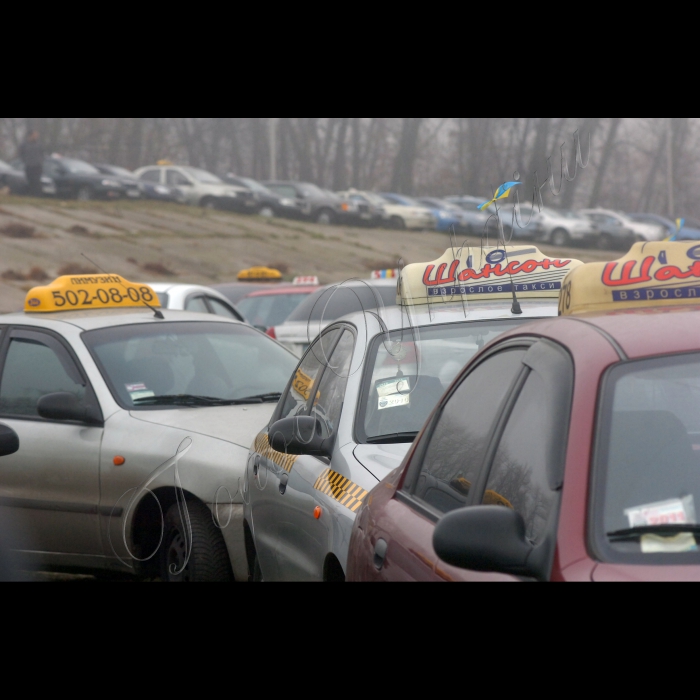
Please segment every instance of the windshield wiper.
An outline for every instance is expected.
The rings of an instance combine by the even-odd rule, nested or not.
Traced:
[[[673,535],[690,533],[691,534],[700,535],[700,525],[694,524],[667,524],[661,525],[645,526],[621,530],[613,532],[607,533],[607,537],[613,542],[620,542],[638,539],[645,535],[673,536]]]
[[[408,432],[404,432],[367,438],[366,443],[369,444],[391,444],[412,443],[418,435],[418,431],[412,431]]]
[[[192,407],[215,406],[229,406],[246,404],[263,403],[262,399],[258,397],[254,397],[242,399],[230,400],[212,397],[189,395],[168,395],[138,398],[134,400],[134,404],[139,406],[160,405],[188,406]]]
[[[280,400],[283,394],[279,393],[272,393],[262,394],[250,397],[239,399],[236,401],[244,402],[248,403],[249,402],[276,402]]]

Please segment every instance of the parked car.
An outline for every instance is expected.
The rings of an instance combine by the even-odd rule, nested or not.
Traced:
[[[23,194],[27,192],[28,184],[24,172],[15,168],[1,160],[0,161],[0,190],[6,187],[14,194]]]
[[[329,285],[320,289],[305,299],[282,325],[271,327],[267,332],[269,336],[277,340],[299,357],[304,354],[317,335],[329,325],[340,318],[359,311],[396,306],[396,280],[386,279],[363,282],[355,280],[341,284]]]
[[[457,205],[451,202],[438,198],[426,197],[416,199],[418,204],[428,207],[436,218],[438,231],[449,232],[453,230],[458,234],[472,234],[472,228],[470,219],[466,212]]]
[[[236,211],[252,211],[256,204],[250,189],[227,184],[215,175],[203,170],[187,166],[149,166],[139,169],[134,173],[139,180],[165,185],[176,188],[182,192],[186,203],[192,205],[210,209],[228,209]]]
[[[57,197],[73,198],[83,201],[95,199],[118,199],[125,195],[126,188],[119,180],[111,176],[106,176],[93,166],[87,162],[77,159],[53,156],[44,160],[43,174],[55,183]]]
[[[228,174],[222,179],[229,184],[244,188],[248,188],[252,193],[256,204],[253,211],[263,217],[271,218],[277,216],[284,217],[297,218],[301,213],[298,205],[295,199],[282,197],[259,182],[250,178],[240,177],[232,174]]]
[[[159,169],[149,169],[137,178],[144,198],[153,200],[175,202],[181,204],[185,204],[187,200],[182,190],[174,186],[163,184],[161,182],[161,173]]]
[[[373,193],[363,192],[366,197],[371,197],[375,203],[381,203],[385,211],[384,223],[389,228],[396,230],[433,230],[436,225],[436,220],[431,211],[424,206],[420,205],[414,205],[408,206],[403,204],[399,204],[381,195]]]
[[[252,292],[238,302],[237,309],[257,328],[267,331],[269,328],[283,324],[288,318],[305,299],[319,289],[318,285],[312,286],[288,285],[278,285],[271,289],[263,289]]]
[[[660,224],[643,223],[632,220],[631,218],[624,214],[610,210],[600,208],[596,209],[585,209],[578,212],[585,215],[592,214],[603,214],[617,221],[621,226],[634,232],[636,237],[637,241],[657,241],[662,240],[667,237],[666,228]]]
[[[485,211],[479,210],[479,206],[488,200],[488,198],[480,198],[468,196],[451,196],[445,198],[445,201],[456,204],[466,213],[468,224],[471,228],[470,232],[474,235],[480,235],[490,217],[495,211],[492,207]]]
[[[632,220],[644,223],[658,224],[665,227],[669,237],[674,237],[678,232],[678,228],[676,223],[665,217],[652,214],[627,214]],[[685,219],[682,229],[678,238],[680,240],[696,240],[700,239],[700,223],[691,219]]]
[[[422,208],[426,209],[432,218],[433,223],[429,230],[449,231],[452,226],[457,226],[461,221],[452,213],[444,212],[445,218],[441,221],[440,215],[442,212],[419,202],[407,196],[393,193],[380,193],[385,200],[396,205],[405,207]]]
[[[244,315],[238,311],[228,299],[219,292],[209,287],[197,285],[164,283],[156,283],[148,285],[155,291],[163,309],[180,310],[199,313],[212,314],[239,321],[246,322]]]
[[[597,228],[599,233],[596,242],[596,247],[602,250],[610,250],[617,249],[628,250],[637,240],[637,234],[632,229],[625,227],[619,219],[611,217],[606,214],[595,213],[591,214],[585,214],[593,223]]]
[[[109,176],[119,182],[124,186],[125,194],[126,198],[136,199],[140,198],[142,193],[139,181],[132,172],[124,168],[117,166],[102,164],[94,164],[94,167],[98,169],[103,175]]]
[[[342,200],[342,207],[349,223],[357,225],[376,227],[381,226],[384,222],[388,220],[384,201],[377,194],[373,197],[366,193],[353,189],[336,193],[338,197]]]
[[[315,185],[310,183],[286,181],[265,182],[264,185],[277,194],[282,198],[295,201],[302,217],[320,224],[329,225],[337,222],[341,219],[343,212],[341,207],[342,203],[338,197],[330,195]]]
[[[503,214],[509,225],[513,226],[513,237],[520,237],[525,234],[540,243],[549,243],[558,247],[564,247],[575,243],[584,244],[595,242],[598,236],[598,232],[593,222],[588,218],[575,212],[567,210],[560,210],[544,207],[540,210],[536,205],[533,209],[531,204],[520,205],[520,217],[513,223],[513,206],[503,207]],[[525,225],[522,229],[519,224]]]

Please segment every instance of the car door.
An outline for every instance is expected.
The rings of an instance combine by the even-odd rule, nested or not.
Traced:
[[[0,378],[0,420],[16,432],[22,446],[19,452],[4,459],[0,467],[0,504],[5,509],[19,509],[27,526],[31,550],[52,553],[98,555],[103,554],[98,519],[100,445],[104,429],[83,424],[52,421],[40,418],[37,409],[37,400],[45,395],[60,392],[69,392],[85,404],[97,401],[82,368],[58,336],[40,330],[16,328],[5,334],[1,345],[2,371]]]
[[[53,160],[45,160],[43,171],[44,176],[51,178],[55,184],[57,196],[62,197],[73,196],[75,187],[67,171],[57,162]]]
[[[349,535],[355,515],[349,506],[338,508],[338,502],[324,485],[343,481],[345,491],[350,492],[359,478],[351,471],[355,461],[347,462],[340,447],[336,443],[331,460],[308,455],[297,456],[289,474],[281,477],[277,510],[279,569],[282,581],[322,581],[324,577],[324,565],[335,535],[343,536],[333,531],[344,528],[338,518],[348,519],[344,526]],[[315,385],[317,389],[311,398],[309,415],[319,418],[325,438],[337,434],[355,343],[355,334],[347,327],[342,332],[332,351],[324,344],[323,373]],[[318,507],[322,509],[322,517],[316,517]]]
[[[288,555],[281,551],[283,539],[289,539],[279,529],[279,511],[284,494],[280,493],[280,486],[284,489],[288,486],[290,473],[299,458],[274,451],[270,446],[271,437],[266,431],[256,439],[253,473],[250,489],[250,507],[253,533],[258,560],[264,579],[269,580],[282,579],[282,561],[289,567]],[[324,333],[311,347],[298,366],[273,416],[270,425],[284,418],[309,415],[312,397],[316,395],[318,383],[322,377],[325,359],[335,348],[340,332],[339,328],[332,328]]]
[[[183,192],[189,203],[196,203],[198,200],[198,195],[192,182],[184,174],[177,170],[173,169],[166,169],[166,185],[179,189]]]
[[[432,537],[435,523],[446,513],[472,504],[474,497],[473,485],[477,483],[488,459],[489,446],[503,409],[512,393],[515,384],[524,370],[522,361],[527,351],[526,347],[512,345],[488,356],[468,373],[442,402],[416,448],[408,468],[403,486],[386,505],[380,517],[373,518],[374,525],[366,531],[375,554],[376,578],[383,580],[451,580],[452,576],[440,566],[432,545]]]

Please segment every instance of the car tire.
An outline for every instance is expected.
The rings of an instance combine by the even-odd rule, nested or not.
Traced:
[[[559,228],[552,232],[551,238],[551,242],[553,246],[560,247],[565,247],[569,245],[571,241],[569,233],[564,229]]]
[[[392,216],[389,222],[390,228],[394,230],[406,230],[406,224],[403,218],[396,216]]]
[[[200,206],[205,209],[210,210],[214,210],[218,208],[217,203],[215,199],[210,197],[206,197],[201,201]]]
[[[87,187],[83,187],[77,190],[76,199],[79,201],[89,201],[93,198],[91,189]]]
[[[332,225],[334,222],[334,216],[333,212],[327,209],[322,209],[316,214],[315,221],[317,224],[324,225]]]
[[[268,218],[275,218],[275,212],[272,206],[265,205],[259,210],[258,214],[263,217]]]
[[[188,501],[186,505],[191,529],[191,550],[187,556],[186,530],[180,511],[182,507],[176,503],[166,513],[163,539],[159,554],[161,577],[165,582],[230,582],[234,580],[227,548],[220,529],[216,527],[210,509],[199,501]]]

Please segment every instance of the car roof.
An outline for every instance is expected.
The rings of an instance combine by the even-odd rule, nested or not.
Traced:
[[[274,289],[266,289],[254,291],[243,298],[259,297],[280,295],[311,294],[319,290],[319,286],[288,285],[280,286],[275,287]]]
[[[216,322],[231,323],[248,326],[242,322],[226,317],[191,312],[161,309],[164,320],[157,319],[152,311],[146,308],[117,308],[98,310],[82,310],[46,313],[28,313],[20,312],[0,316],[0,324],[32,326],[57,329],[62,325],[74,326],[86,331],[111,327],[153,323],[161,325],[168,322]]]

